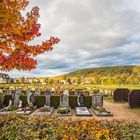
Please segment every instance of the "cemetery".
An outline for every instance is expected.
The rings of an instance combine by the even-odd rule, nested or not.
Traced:
[[[24,91],[20,89],[15,89],[17,90],[11,89],[13,90],[7,90],[7,91],[3,93],[3,90],[1,90],[0,95],[0,114],[22,114],[47,115],[51,115],[70,116],[74,115],[79,116],[93,116],[94,118],[94,115],[99,116],[105,117],[108,116],[113,116],[113,113],[109,110],[104,107],[103,103],[106,99],[103,94],[99,92],[99,93],[88,94],[84,94],[85,92],[81,90],[77,90],[73,91],[73,94],[70,94],[69,90],[65,90],[59,95],[50,93],[52,92],[48,90],[42,92],[40,89],[35,89],[35,91],[30,91],[32,90],[28,89]],[[114,90],[114,94],[113,96],[114,102],[120,103],[123,102],[128,103],[128,108],[140,108],[140,99],[139,94],[140,96],[140,91],[138,90],[131,90],[125,89],[121,88],[123,89],[118,89]],[[56,111],[53,110],[55,109]]]
[[[94,136],[95,138],[100,139],[103,135],[107,138],[118,138],[116,139],[127,138],[136,137],[136,136],[140,129],[139,121],[133,123],[125,120],[121,122],[121,119],[115,120],[112,118],[117,118],[121,111],[118,107],[119,112],[111,109],[111,105],[113,108],[123,101],[120,98],[120,102],[115,102],[113,97],[110,96],[114,102],[114,106],[111,102],[106,102],[106,96],[101,92],[97,93],[93,92],[94,93],[89,92],[89,94],[84,94],[84,90],[76,90],[71,94],[69,90],[65,90],[61,91],[60,95],[53,93],[49,90],[44,91],[36,89],[34,91],[27,88],[27,90],[17,89],[8,90],[6,91],[0,90],[0,119],[3,120],[1,123],[3,130],[14,125],[22,120],[22,123],[26,122],[23,129],[21,124],[16,130],[15,137],[21,137],[18,135],[19,131],[31,129],[34,136],[33,138],[48,138],[52,138],[52,134],[55,139],[62,138],[82,138],[84,131],[88,132],[89,130],[93,134],[86,133],[84,137],[91,138]],[[126,113],[133,108],[140,108],[139,103],[139,90],[130,90],[127,102],[124,103],[127,108]],[[51,135],[46,132],[47,136],[41,133],[46,130],[44,128],[49,126],[54,131]],[[4,127],[2,122],[6,119],[10,119],[8,120],[12,122],[13,118],[15,123],[7,124]],[[35,135],[35,131],[33,127],[30,123],[32,123],[37,129],[39,135]],[[23,133],[22,137],[28,139],[27,136],[32,136],[29,134],[25,134]],[[115,96],[120,96],[120,92],[116,93],[116,90],[114,90]],[[7,136],[11,137],[10,133],[9,135],[3,135],[0,137],[7,137]],[[112,131],[108,131],[111,127],[116,128]],[[132,116],[128,116],[129,120],[133,120]],[[106,106],[106,103],[111,104],[110,107]],[[118,131],[118,126],[123,131]],[[133,102],[136,98],[138,102]],[[94,131],[90,129],[94,126]],[[124,118],[127,116],[123,116],[120,118]],[[129,134],[125,134],[125,132],[129,132]],[[9,111],[8,108],[12,108]],[[100,134],[98,131],[100,128]],[[9,133],[12,130],[8,130]],[[39,124],[37,123],[39,120]],[[104,131],[104,127],[106,128]],[[92,132],[96,132],[96,134]],[[120,97],[123,98],[123,96]],[[29,122],[26,121],[29,120]]]
[[[35,115],[49,115],[53,114],[54,107],[56,110],[57,108],[57,115],[72,115],[72,109],[75,110],[77,116],[92,116],[91,110],[90,108],[98,107],[102,107],[103,101],[103,96],[101,96],[102,100],[96,100],[98,101],[93,100],[93,96],[86,96],[80,91],[78,96],[76,95],[69,95],[69,91],[67,90],[64,91],[60,96],[56,95],[51,95],[53,94],[49,91],[44,92],[43,96],[39,93],[40,94],[36,94],[36,92],[32,92],[28,89],[26,90],[26,94],[23,94],[21,90],[22,89],[16,89],[18,90],[7,91],[7,94],[4,95],[1,91],[0,95],[1,103],[1,108],[0,113],[4,114],[8,113],[13,114],[11,113],[22,114],[31,114],[31,113]]]
[[[138,0],[132,1],[100,1],[96,0],[80,1],[70,0],[72,1],[59,0],[48,1],[26,0],[0,0],[0,140],[140,140],[140,74],[139,47],[140,41],[139,28],[139,17],[140,13]]]

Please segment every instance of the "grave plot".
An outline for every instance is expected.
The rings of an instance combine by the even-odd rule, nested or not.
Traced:
[[[140,108],[140,90],[132,90],[129,95],[128,100],[128,101],[130,108]]]
[[[60,96],[60,105],[57,110],[57,114],[60,115],[64,116],[68,116],[72,115],[71,107],[69,105],[69,93],[66,89]]]
[[[42,107],[36,110],[33,114],[36,115],[51,115],[54,109],[55,108],[50,106],[50,102],[52,95],[52,93],[48,91],[47,91],[44,93],[45,97],[45,103],[44,107]]]
[[[36,108],[35,103],[35,95],[31,92],[28,91],[27,100],[28,106],[23,108],[22,107],[18,109],[15,113],[18,114],[22,114],[26,115],[30,114],[35,111]]]
[[[9,102],[9,105],[8,106],[3,108],[0,110],[0,114],[12,114],[16,113],[16,112],[22,105],[22,101],[20,100],[20,96],[22,93],[20,89],[18,89],[14,92],[12,92],[12,98]]]
[[[105,109],[103,106],[103,96],[99,94],[94,94],[92,97],[92,107],[91,108],[94,113],[98,116],[113,116],[113,114]]]
[[[121,88],[123,89],[119,88],[121,89],[116,89],[114,92],[114,101],[117,102],[127,102],[128,100],[128,96],[130,92],[127,88],[125,89]]]
[[[76,115],[79,116],[92,116],[91,112],[90,111],[86,106],[85,108],[85,97],[81,92],[81,94],[77,96],[77,103],[78,107],[74,108],[76,109]]]

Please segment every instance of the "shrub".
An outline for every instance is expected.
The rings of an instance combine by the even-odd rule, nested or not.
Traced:
[[[123,121],[115,121],[117,120],[109,121],[105,120],[103,121],[99,121],[94,119],[82,120],[63,119],[62,117],[52,116],[36,116],[32,115],[28,116],[22,115],[1,115],[0,118],[0,139],[5,140],[22,140],[20,139],[27,140],[33,139],[58,140],[108,140],[135,139],[135,138],[139,139],[140,133],[139,135],[140,129],[140,124],[135,122],[131,123],[130,123]]]

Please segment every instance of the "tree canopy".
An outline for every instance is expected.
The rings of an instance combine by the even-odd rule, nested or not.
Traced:
[[[0,70],[3,71],[9,71],[13,69],[22,70],[30,70],[35,69],[37,65],[37,61],[33,58],[36,56],[45,52],[51,51],[53,49],[53,45],[57,44],[57,43],[61,40],[56,37],[52,37],[48,40],[43,41],[39,46],[39,44],[35,45],[29,45],[29,42],[40,36],[42,34],[39,32],[40,26],[39,22],[38,24],[39,12],[39,8],[37,7],[33,7],[31,11],[26,13],[26,14],[25,18],[21,13],[22,10],[25,10],[26,6],[29,4],[29,0],[0,0]]]

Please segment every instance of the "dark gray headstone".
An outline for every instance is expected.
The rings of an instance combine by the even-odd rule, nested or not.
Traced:
[[[77,96],[77,103],[79,107],[84,107],[85,105],[84,101],[85,103],[85,96],[82,94],[81,94]]]
[[[0,94],[0,98],[1,102],[0,100],[1,104],[1,108],[3,105],[5,97],[3,93],[1,91]]]
[[[35,106],[35,98],[34,94],[30,92],[27,97],[27,101],[29,105],[31,105]]]

